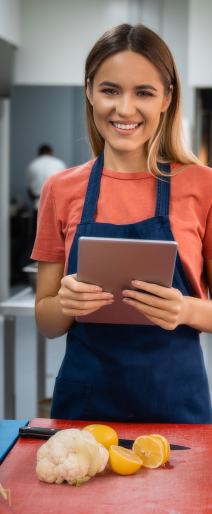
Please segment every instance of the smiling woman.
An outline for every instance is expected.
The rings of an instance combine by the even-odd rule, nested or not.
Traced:
[[[145,142],[145,146],[148,169],[155,172],[159,175],[163,174],[157,165],[157,161],[179,162],[183,164],[200,163],[196,157],[186,145],[183,135],[181,113],[181,87],[175,63],[171,53],[164,41],[156,34],[146,27],[139,24],[134,26],[123,24],[107,32],[99,39],[90,52],[87,58],[85,68],[85,90],[88,86],[92,92],[95,77],[103,67],[110,73],[101,86],[108,85],[107,95],[116,94],[122,90],[120,82],[120,68],[116,70],[114,75],[118,80],[112,80],[112,69],[109,70],[111,61],[118,66],[122,63],[121,75],[140,97],[161,97],[161,92],[165,103],[160,112],[156,128]],[[96,125],[91,102],[87,91],[86,108],[87,126],[90,142],[94,153],[97,157],[105,144],[104,138]],[[108,80],[110,75],[112,81]],[[155,79],[157,84],[153,84]],[[125,52],[125,58],[122,57]],[[128,60],[126,55],[128,52]]]
[[[106,159],[104,163],[106,168],[118,171],[129,170],[129,159],[131,160],[131,171],[145,171],[147,167],[147,152],[144,151],[146,142],[156,133],[159,125],[161,114],[165,112],[169,106],[172,98],[173,85],[169,89],[165,95],[164,86],[159,73],[150,61],[140,54],[127,50],[107,58],[98,69],[93,80],[87,78],[87,93],[88,99],[93,109],[93,117],[96,129],[104,140],[105,153]],[[119,161],[120,169],[118,169],[114,160],[114,154],[117,150],[122,152],[122,157]],[[132,169],[132,155],[128,153],[133,151],[133,160],[134,164]],[[115,83],[115,77],[119,77],[119,84]],[[124,138],[117,136],[129,136]]]
[[[51,339],[68,331],[66,353],[57,377],[54,391],[51,416],[55,418],[109,421],[179,423],[212,423],[212,415],[208,384],[199,339],[199,330],[212,332],[212,301],[207,299],[207,287],[212,293],[212,170],[202,165],[183,141],[180,85],[175,64],[170,51],[162,39],[144,26],[123,24],[108,31],[98,40],[87,57],[85,71],[86,114],[88,134],[95,159],[80,166],[50,177],[44,185],[39,208],[37,236],[32,257],[38,261],[38,289],[36,299],[36,318],[39,331]],[[75,322],[77,316],[86,315],[114,302],[113,291],[106,292],[99,286],[77,282],[77,248],[79,236],[86,236],[177,241],[179,250],[171,289],[138,281],[132,281],[133,289],[123,291],[123,301],[146,316],[155,325],[124,325],[84,323]]]

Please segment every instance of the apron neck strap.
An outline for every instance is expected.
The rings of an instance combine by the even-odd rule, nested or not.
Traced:
[[[170,177],[171,172],[171,168],[169,163],[157,163],[159,170],[167,174],[167,178],[166,176],[157,177],[157,199],[156,203],[155,216],[169,216],[170,200],[170,195],[171,175]]]
[[[102,168],[103,168],[104,150],[102,150],[95,162],[92,168],[88,184],[85,200],[80,223],[92,223],[94,219],[99,193],[101,180]],[[158,168],[163,172],[167,174],[167,177],[157,178],[157,199],[156,203],[155,216],[160,216],[169,215],[170,197],[170,177],[171,169],[169,163],[158,163]]]
[[[104,155],[104,151],[102,150],[99,155],[94,164],[92,168],[88,184],[85,200],[80,223],[92,223],[94,219],[95,212],[99,194],[103,164]]]

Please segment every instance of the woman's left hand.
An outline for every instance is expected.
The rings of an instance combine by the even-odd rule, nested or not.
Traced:
[[[172,288],[168,288],[140,281],[132,281],[132,285],[137,288],[142,290],[142,292],[133,290],[124,290],[122,293],[124,297],[123,301],[128,304],[134,307],[147,317],[150,320],[161,327],[167,330],[174,330],[178,325],[186,323],[186,310],[187,305],[186,298],[179,290]]]

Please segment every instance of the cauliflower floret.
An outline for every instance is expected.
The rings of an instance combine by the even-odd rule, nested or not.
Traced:
[[[48,459],[56,465],[62,464],[68,456],[69,453],[66,447],[62,442],[61,440],[56,440],[54,441],[53,441],[48,453]]]
[[[36,472],[37,473],[40,480],[45,482],[52,483],[57,479],[57,477],[55,473],[55,466],[45,457],[37,463]]]
[[[98,473],[102,472],[105,468],[107,464],[108,460],[108,456],[105,451],[106,448],[102,445],[100,443],[99,448],[99,458],[97,472]]]
[[[64,463],[57,466],[57,475],[64,479],[65,480],[69,481],[73,481],[82,477],[83,476],[87,475],[88,468],[86,465],[85,470],[82,470],[81,466],[79,465],[79,461],[77,455],[75,454],[69,454],[68,458],[64,461]]]
[[[49,450],[48,443],[44,444],[39,448],[39,449],[37,453],[37,460],[38,462],[48,456]]]
[[[41,481],[60,484],[65,480],[70,484],[79,484],[83,481],[87,480],[98,472],[103,471],[108,461],[109,453],[107,449],[96,441],[95,437],[90,433],[85,431],[81,431],[77,429],[69,429],[59,431],[53,436],[38,450],[37,457],[37,462],[36,473]]]

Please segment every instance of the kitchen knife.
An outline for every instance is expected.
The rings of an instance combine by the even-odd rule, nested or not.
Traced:
[[[44,439],[48,439],[62,429],[43,428],[39,427],[35,427],[25,426],[27,427],[23,427],[19,428],[19,436],[25,438],[33,438]],[[128,449],[132,449],[132,446],[135,440],[119,439],[119,445]],[[173,450],[186,450],[191,449],[191,448],[180,445],[178,445],[170,444],[170,449]]]

